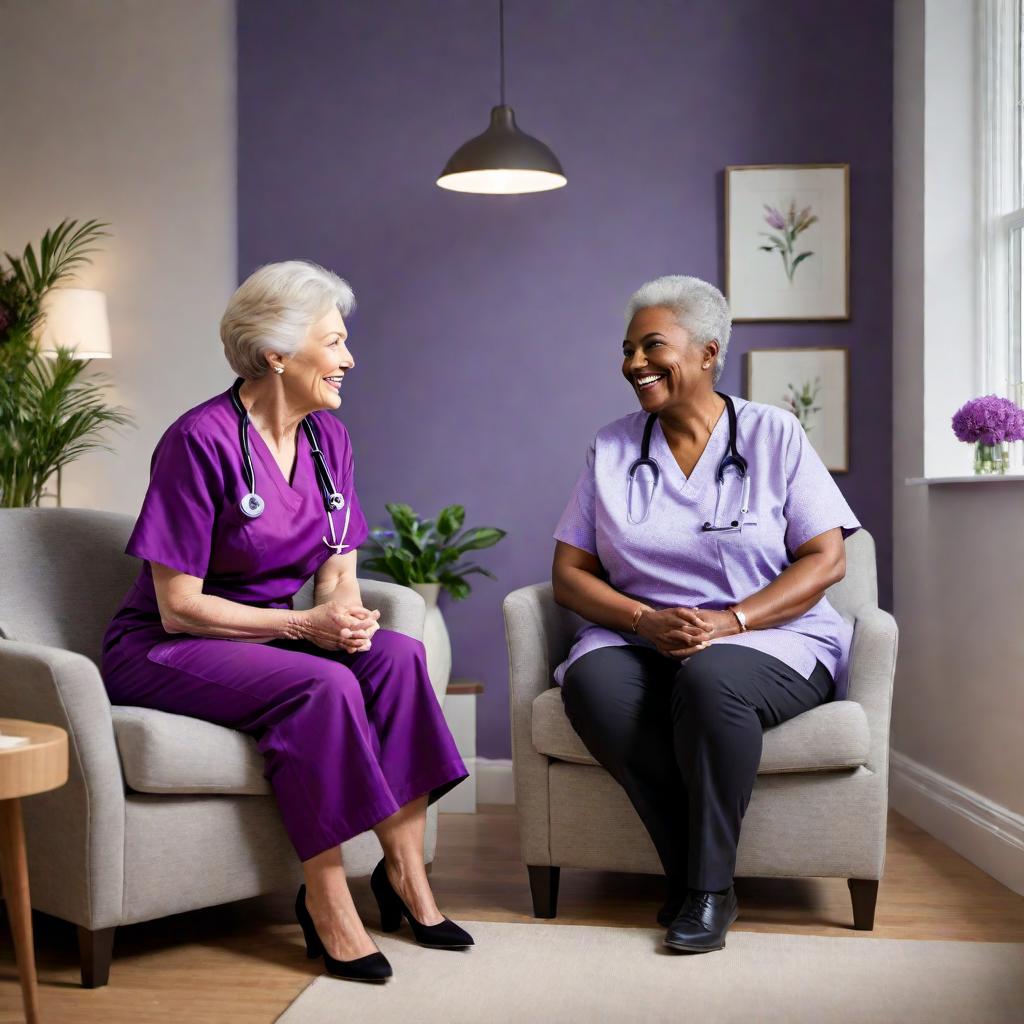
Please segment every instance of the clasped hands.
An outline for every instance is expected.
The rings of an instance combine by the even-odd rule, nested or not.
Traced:
[[[305,617],[303,632],[305,638],[327,650],[343,650],[350,654],[371,650],[373,634],[379,629],[379,610],[370,610],[358,605],[347,606],[333,600],[329,600],[308,610]]]
[[[733,635],[741,631],[736,616],[729,610],[701,609],[686,607],[644,611],[636,628],[637,634],[652,642],[660,654],[675,658],[686,658],[707,647],[712,639]]]

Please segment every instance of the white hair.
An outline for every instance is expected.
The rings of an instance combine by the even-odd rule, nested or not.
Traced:
[[[719,346],[713,371],[713,383],[717,384],[722,374],[731,330],[731,317],[727,301],[721,292],[713,285],[693,276],[671,275],[648,281],[633,293],[626,308],[626,328],[638,311],[653,307],[663,307],[672,311],[678,324],[689,332],[694,344],[703,345],[715,339]]]
[[[348,283],[329,270],[309,261],[291,260],[262,266],[249,276],[234,293],[221,320],[220,333],[228,363],[237,375],[247,380],[259,379],[269,371],[265,352],[272,351],[285,356],[293,355],[302,345],[309,327],[334,307],[346,318],[355,307],[354,293]]]

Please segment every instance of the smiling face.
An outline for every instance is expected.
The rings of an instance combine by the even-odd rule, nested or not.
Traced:
[[[703,345],[694,344],[688,331],[678,323],[671,309],[656,306],[638,310],[630,322],[623,345],[622,373],[632,386],[645,412],[657,413],[674,406],[687,404],[704,391],[712,388],[714,361],[718,351],[718,342],[711,341]]]
[[[345,373],[354,367],[354,359],[346,346],[347,332],[341,313],[334,307],[325,316],[312,324],[308,330],[303,345],[288,360],[272,352],[267,357],[271,367],[282,366],[286,370],[280,378],[290,405],[300,410],[336,409],[341,405],[340,390]]]

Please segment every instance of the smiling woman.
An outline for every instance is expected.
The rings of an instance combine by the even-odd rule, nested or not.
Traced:
[[[823,592],[846,572],[843,538],[860,526],[797,422],[788,412],[716,392],[730,333],[729,307],[717,288],[695,277],[669,276],[646,283],[628,301],[622,371],[642,408],[600,429],[558,527],[552,575],[554,599],[588,621],[556,674],[570,721],[595,759],[622,785],[644,823],[665,868],[670,896],[660,915],[669,947],[695,953],[720,949],[738,911],[732,881],[741,822],[760,760],[762,730],[843,694],[852,629],[830,605]],[[633,516],[634,496],[645,511]]]
[[[355,305],[350,287],[333,273],[308,262],[292,261],[261,267],[232,296],[220,326],[225,355],[238,378],[231,388],[183,414],[165,431],[153,456],[149,488],[126,550],[144,564],[104,636],[102,670],[110,700],[213,721],[257,736],[284,823],[307,880],[295,898],[310,956],[323,955],[329,971],[341,977],[382,981],[392,970],[362,926],[346,885],[339,844],[368,829],[375,830],[386,856],[374,874],[374,890],[390,921],[399,905],[425,945],[452,947],[472,944],[468,934],[439,913],[422,863],[427,806],[467,776],[430,683],[421,641],[378,627],[379,611],[364,607],[356,572],[356,550],[369,534],[354,485],[354,461],[347,429],[337,416],[342,381],[353,365],[344,318]],[[295,611],[293,597],[313,576],[315,607]],[[344,517],[336,538],[333,514]]]
[[[731,323],[728,305],[723,295],[716,288],[697,278],[679,275],[660,278],[647,283],[635,292],[628,303],[626,313],[627,326],[638,313],[658,312],[671,315],[671,325],[685,330],[691,344],[699,348],[714,343],[714,348],[709,350],[709,358],[714,364],[712,383],[717,384],[723,371],[731,330]],[[633,344],[628,337],[623,346],[624,355],[633,349]]]

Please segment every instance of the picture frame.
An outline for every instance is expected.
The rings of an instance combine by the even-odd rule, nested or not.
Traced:
[[[849,349],[844,347],[754,348],[746,353],[746,395],[750,400],[780,407],[797,415],[811,443],[828,469],[835,474],[849,472]]]
[[[850,316],[849,258],[850,236],[849,164],[729,165],[724,172],[726,293],[734,322],[848,320]]]

